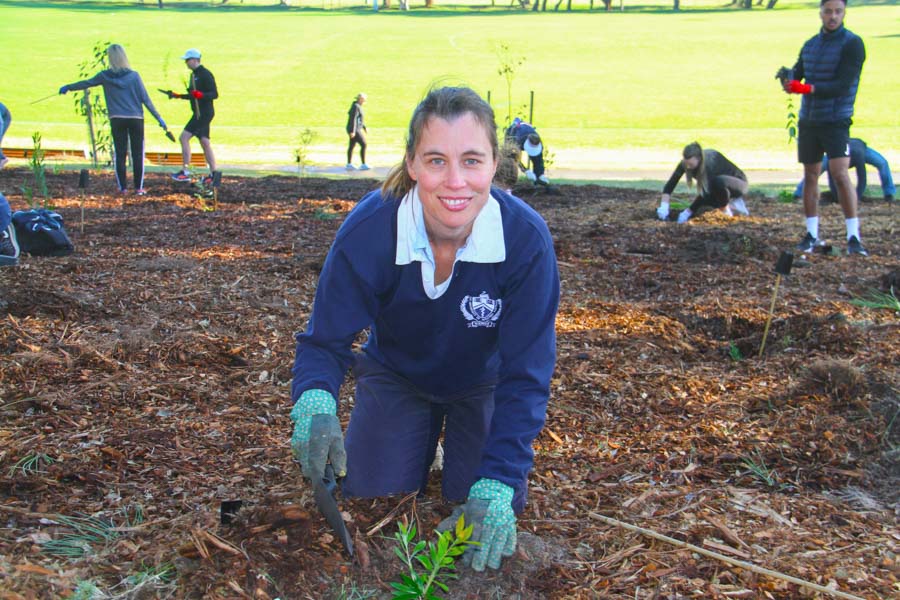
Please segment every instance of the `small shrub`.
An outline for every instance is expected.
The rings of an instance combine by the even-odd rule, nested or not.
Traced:
[[[29,163],[34,179],[34,186],[33,191],[38,192],[44,200],[44,207],[46,208],[48,193],[44,161],[45,161],[45,154],[41,146],[42,138],[40,132],[35,131],[32,136],[33,145],[31,158],[29,159]],[[31,208],[36,208],[33,203]],[[33,199],[29,197],[29,202]]]
[[[298,175],[301,179],[305,175],[307,166],[311,164],[309,159],[310,147],[317,137],[316,132],[306,127],[301,133],[299,137],[299,145],[294,151],[294,159],[297,164],[298,171]]]
[[[808,367],[801,384],[804,393],[826,396],[833,404],[844,405],[852,403],[860,399],[867,391],[866,378],[860,370],[847,361],[832,359],[825,359],[813,363]]]
[[[780,190],[777,199],[779,203],[789,204],[793,203],[795,199],[793,194],[793,190]]]
[[[444,580],[456,578],[455,568],[455,560],[462,555],[468,547],[479,543],[470,540],[474,527],[473,525],[466,527],[463,514],[457,521],[454,530],[446,531],[440,534],[436,542],[416,541],[416,528],[414,523],[407,528],[403,523],[399,524],[399,530],[394,537],[395,543],[394,552],[404,564],[408,572],[401,575],[401,582],[390,583],[393,590],[392,600],[436,600],[435,587],[446,593],[450,590]],[[424,568],[423,572],[419,573],[419,567]]]

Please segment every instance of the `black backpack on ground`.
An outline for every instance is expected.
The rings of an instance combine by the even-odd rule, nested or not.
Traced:
[[[56,212],[44,209],[33,209],[26,211],[17,211],[12,216],[12,221],[15,227],[18,243],[22,252],[35,256],[65,256],[74,253],[74,246],[63,226],[63,217]]]

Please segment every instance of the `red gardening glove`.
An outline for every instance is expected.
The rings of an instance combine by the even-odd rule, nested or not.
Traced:
[[[789,80],[787,83],[787,90],[789,93],[802,94],[808,94],[812,92],[812,86],[809,84],[804,84],[797,80]]]
[[[197,90],[190,90],[190,95],[194,98],[199,99],[203,99],[204,95],[201,91]]]

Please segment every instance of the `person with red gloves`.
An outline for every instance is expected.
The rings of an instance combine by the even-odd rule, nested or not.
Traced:
[[[823,153],[829,157],[829,168],[838,192],[838,199],[845,215],[848,254],[869,255],[860,240],[857,195],[849,176],[850,150],[850,128],[862,66],[866,58],[864,44],[861,38],[844,27],[843,22],[846,10],[846,0],[821,0],[819,13],[822,24],[821,30],[804,44],[790,76],[781,79],[784,92],[802,95],[798,124],[798,159],[804,166],[804,180],[803,199],[807,231],[797,248],[801,252],[811,252],[820,243],[818,228],[819,179]]]
[[[181,57],[192,72],[187,93],[181,94],[168,90],[164,92],[171,99],[175,98],[189,100],[192,108],[192,116],[179,137],[182,149],[183,168],[171,176],[177,181],[191,181],[190,167],[191,157],[190,139],[196,136],[199,140],[210,171],[203,179],[204,183],[210,183],[216,170],[216,162],[210,140],[210,124],[215,114],[213,102],[219,96],[213,74],[201,64],[201,52],[193,48],[188,50]]]

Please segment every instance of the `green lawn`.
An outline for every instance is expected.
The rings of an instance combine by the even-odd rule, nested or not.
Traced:
[[[231,0],[224,8],[173,3],[161,12],[154,3],[31,2],[0,0],[4,45],[11,60],[0,71],[0,97],[14,115],[4,146],[29,146],[32,131],[41,131],[45,147],[83,147],[86,127],[73,113],[71,96],[29,104],[77,78],[78,67],[98,40],[122,43],[149,89],[179,87],[188,72],[179,57],[187,47],[199,47],[221,90],[212,138],[222,164],[290,164],[300,131],[308,126],[319,135],[311,153],[313,162],[341,164],[344,160],[346,110],[358,90],[369,94],[370,163],[385,166],[399,159],[405,126],[413,106],[432,82],[465,83],[484,93],[490,90],[499,117],[506,119],[506,86],[498,71],[497,44],[504,42],[525,58],[513,82],[514,106],[524,106],[532,89],[535,94],[535,119],[560,167],[587,168],[637,162],[647,168],[670,165],[682,145],[694,139],[722,150],[750,168],[780,168],[793,166],[794,150],[783,128],[786,98],[772,76],[781,64],[792,64],[803,41],[818,29],[817,3],[780,2],[778,11],[709,10],[713,3],[684,3],[681,14],[664,11],[671,5],[643,3],[639,10],[586,12],[586,2],[576,3],[577,14],[441,9],[373,13],[362,4],[344,10],[276,9],[271,2]],[[850,6],[847,25],[865,38],[868,54],[857,104],[854,131],[895,162],[900,161],[900,123],[897,118],[899,37],[896,33],[900,9],[893,3]],[[187,102],[169,101],[153,90],[152,99],[176,133],[188,118]],[[148,149],[176,149],[149,120]],[[340,7],[340,1],[302,2],[306,7]]]

